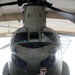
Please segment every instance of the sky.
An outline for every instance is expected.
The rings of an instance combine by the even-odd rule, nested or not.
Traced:
[[[69,46],[64,53],[64,55],[62,52],[62,60],[66,62],[68,64],[70,71],[70,75],[75,75],[75,37],[69,37],[67,36],[68,39],[72,41],[70,42]],[[10,49],[9,45],[7,48],[0,50],[0,75],[2,75],[3,68],[5,64],[5,63],[9,61]],[[0,38],[0,48],[5,45],[10,43],[10,41],[11,37],[6,37],[4,38]]]

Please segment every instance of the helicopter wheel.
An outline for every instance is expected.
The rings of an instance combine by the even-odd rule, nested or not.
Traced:
[[[11,75],[9,74],[8,65],[8,61],[4,66],[3,71],[3,75]]]
[[[63,61],[63,64],[62,75],[70,75],[69,67],[68,67],[67,63]]]

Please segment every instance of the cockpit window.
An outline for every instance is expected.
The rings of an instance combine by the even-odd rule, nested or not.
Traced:
[[[42,40],[41,38],[42,42],[46,42],[55,43],[56,41],[56,37],[53,33],[47,32],[43,32],[42,35]]]
[[[39,48],[49,45],[49,43],[43,42],[31,42],[27,43],[19,43],[19,45],[27,48]]]
[[[27,42],[28,40],[28,33],[17,33],[14,40],[14,43],[21,42]]]
[[[24,44],[25,47],[27,46],[28,47],[29,46],[30,49],[32,47],[32,48],[35,47],[36,48],[42,47],[48,45],[48,44],[55,44],[56,43],[56,36],[53,33],[50,33],[50,32],[40,32],[40,33],[39,32],[30,32],[30,33],[24,32],[24,33],[22,32],[22,33],[17,33],[14,40],[14,43],[19,43],[19,44],[22,43],[21,45],[23,45]],[[32,47],[32,46],[34,46]],[[25,43],[25,44],[24,43]]]
[[[33,39],[39,39],[39,33],[37,32],[31,32],[30,35],[30,37],[28,38]]]

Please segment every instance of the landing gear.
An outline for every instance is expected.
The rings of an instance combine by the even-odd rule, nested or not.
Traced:
[[[70,75],[70,73],[68,65],[63,61],[63,64],[62,75]],[[8,67],[8,63],[6,63],[3,69],[3,75],[10,75],[9,72]],[[46,75],[47,69],[44,67],[43,66],[40,70],[40,75]]]
[[[3,75],[10,75],[9,72],[8,68],[8,64],[7,62],[4,66],[3,71]]]
[[[68,66],[63,60],[63,64],[62,75],[70,75],[70,71]]]

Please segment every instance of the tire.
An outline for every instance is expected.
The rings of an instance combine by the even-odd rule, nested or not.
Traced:
[[[62,75],[70,75],[70,73],[68,65],[63,61],[63,64]]]
[[[4,66],[3,71],[3,75],[11,75],[9,74],[8,65],[8,61]]]

